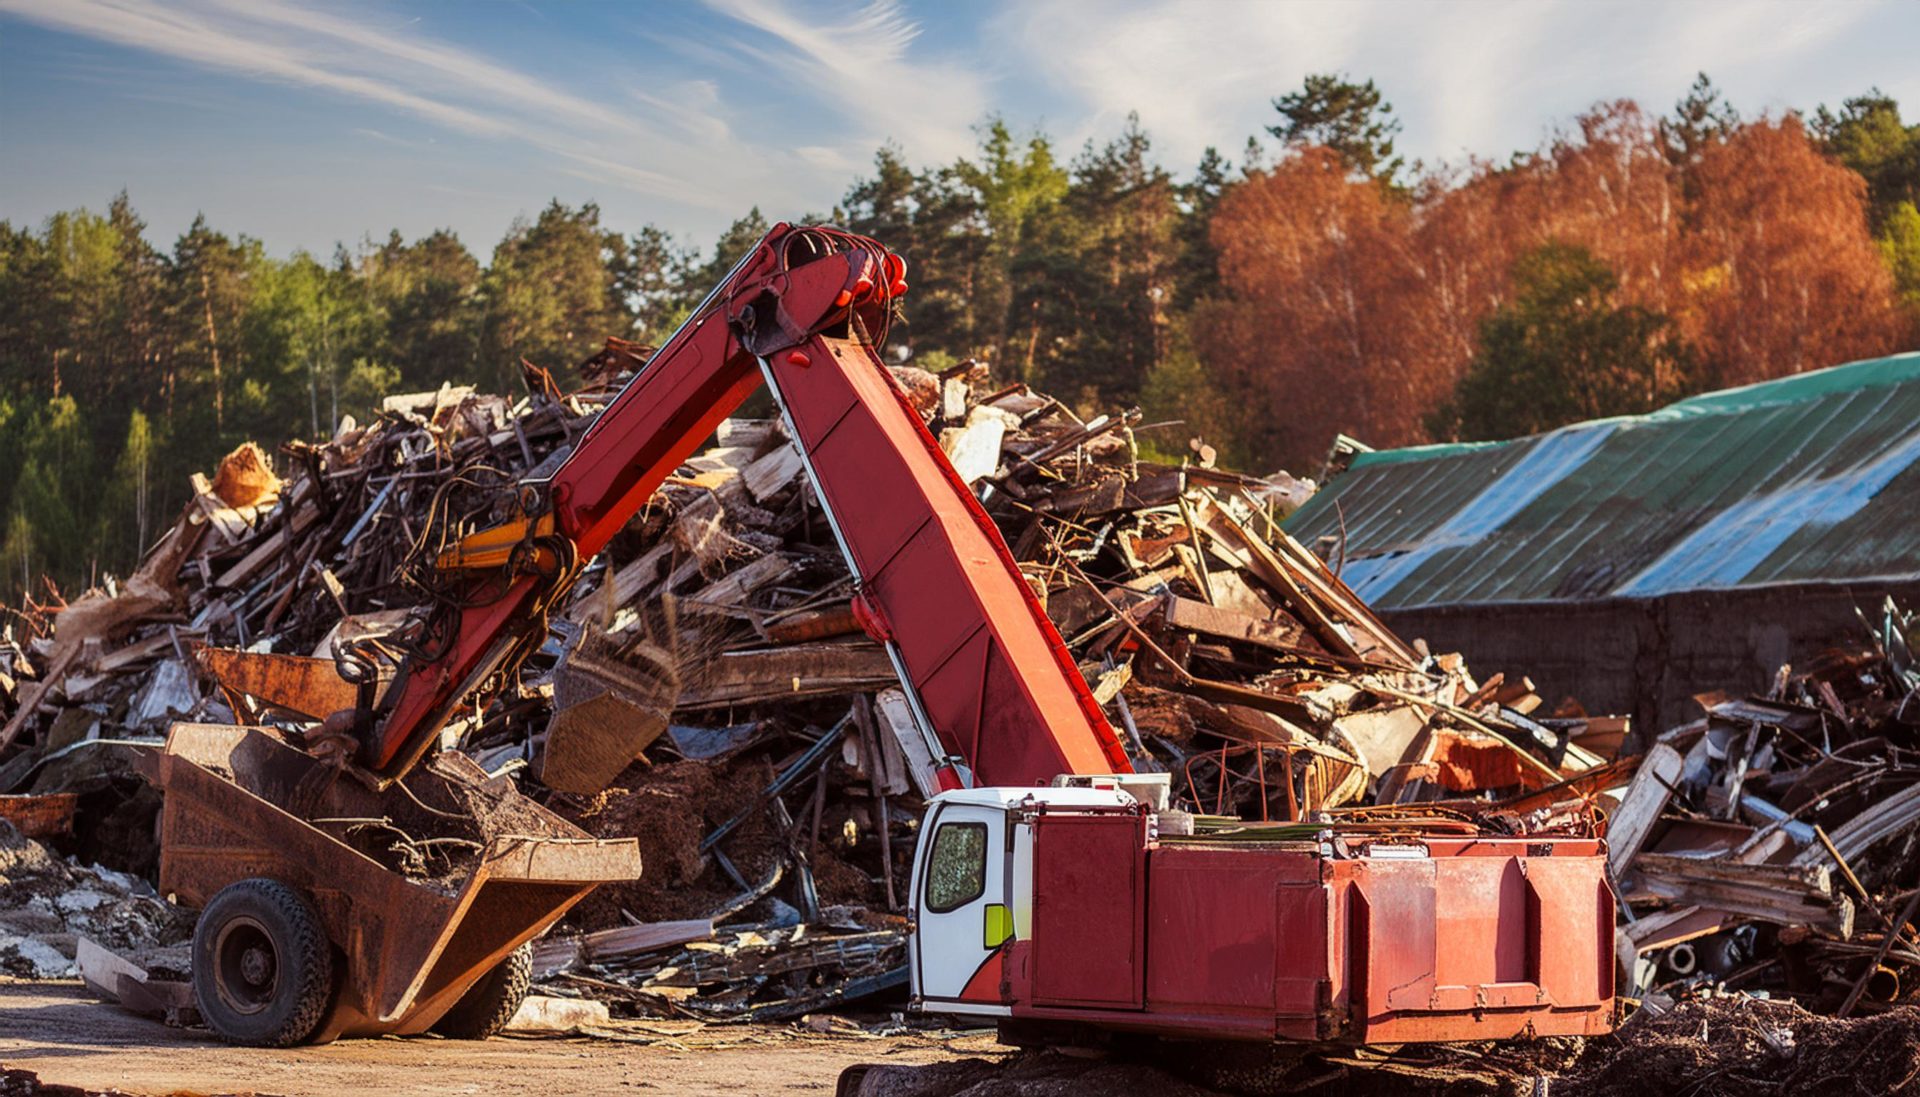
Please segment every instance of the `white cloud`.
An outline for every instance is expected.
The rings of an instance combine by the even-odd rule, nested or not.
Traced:
[[[455,132],[521,143],[565,174],[731,217],[754,203],[772,210],[830,206],[880,139],[896,135],[930,156],[946,156],[985,107],[981,83],[949,62],[910,57],[918,28],[888,0],[804,14],[779,0],[715,0],[722,13],[757,30],[708,43],[726,52],[739,87],[710,80],[595,72],[587,93],[432,36],[415,21],[381,12],[322,5],[311,0],[0,0],[0,10],[42,26],[156,54],[206,69],[322,91],[370,102]],[[769,93],[770,71],[782,102],[804,102],[820,110],[819,125],[796,143],[742,131]],[[360,135],[397,145],[384,130],[360,126]],[[920,83],[923,68],[941,80],[939,90]]]
[[[1846,92],[1791,86],[1780,75],[1859,36],[1865,25],[1898,9],[1890,0],[1837,6],[1784,1],[1674,4],[1647,0],[1606,4],[1533,0],[1464,0],[1447,4],[1367,0],[1264,2],[1245,0],[1021,0],[1002,10],[993,38],[1008,45],[1055,97],[1073,104],[1066,143],[1111,135],[1129,110],[1138,110],[1166,160],[1177,169],[1192,164],[1210,143],[1229,154],[1276,119],[1269,102],[1315,72],[1343,72],[1378,83],[1402,120],[1401,153],[1457,161],[1469,153],[1495,158],[1538,143],[1551,126],[1601,99],[1631,97],[1660,112],[1681,96],[1697,71],[1706,70],[1749,112]]]
[[[213,68],[327,89],[397,108],[465,132],[492,135],[504,132],[500,123],[481,114],[410,91],[389,82],[318,65],[297,48],[246,33],[183,7],[138,0],[0,0],[0,10],[51,28],[150,51]]]
[[[913,49],[920,31],[895,0],[872,0],[860,8],[808,6],[792,0],[706,0],[710,7],[774,39],[773,44],[737,46],[784,76],[792,96],[816,99],[856,127],[840,145],[860,148],[863,158],[884,140],[896,140],[915,160],[942,161],[963,154],[974,146],[971,129],[991,108],[986,81],[977,69],[956,58]]]
[[[562,91],[540,80],[467,51],[408,36],[284,0],[211,0],[212,6],[235,17],[336,42],[409,67],[417,78],[432,73],[450,90],[494,100],[515,102],[550,120],[588,124],[616,130],[627,128],[631,120],[602,103]]]

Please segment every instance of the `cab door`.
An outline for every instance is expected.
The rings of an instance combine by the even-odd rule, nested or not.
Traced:
[[[931,1012],[1004,1015],[1011,1011],[1002,1001],[1000,972],[1004,945],[1014,937],[1008,901],[1007,817],[1001,808],[935,802],[922,833],[916,856],[911,900],[916,928],[913,937],[912,983],[915,1000]]]

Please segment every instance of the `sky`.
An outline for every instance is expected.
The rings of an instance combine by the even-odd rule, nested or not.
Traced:
[[[1210,144],[1232,158],[1276,117],[1270,101],[1318,71],[1375,79],[1402,119],[1400,152],[1432,162],[1507,158],[1596,102],[1627,97],[1664,112],[1704,69],[1746,115],[1834,105],[1875,85],[1920,114],[1920,3],[1915,0],[1602,2],[1598,0],[1163,0],[684,0],[680,2],[272,0],[0,0],[0,219],[33,226],[61,208],[101,209],[124,188],[163,247],[203,212],[216,229],[258,237],[276,255],[303,248],[321,255],[396,227],[410,239],[450,226],[483,258],[516,218],[535,215],[550,200],[598,203],[609,226],[628,232],[650,222],[702,244],[753,205],[774,219],[828,211],[889,140],[916,166],[949,162],[974,148],[979,122],[996,111],[1018,130],[1044,129],[1066,154],[1114,136],[1136,110],[1166,167],[1184,177]]]

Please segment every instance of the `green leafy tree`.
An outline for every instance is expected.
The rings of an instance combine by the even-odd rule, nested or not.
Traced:
[[[1070,189],[1070,173],[1056,162],[1050,139],[1037,132],[1018,139],[1003,119],[996,117],[984,124],[978,161],[958,160],[942,185],[963,188],[965,197],[952,212],[971,212],[973,223],[965,228],[981,237],[977,263],[965,276],[972,298],[966,344],[954,350],[983,349],[994,363],[1008,365],[1025,380],[1035,357],[1017,342],[1023,337],[1031,340],[1032,326],[1011,314],[1014,299],[1013,268],[1023,253],[1026,235],[1049,216]]]
[[[54,396],[75,392],[92,407],[108,395],[114,386],[112,369],[113,333],[117,327],[118,235],[110,222],[83,209],[52,215],[44,230],[47,304],[53,321],[49,333],[55,342],[47,357],[47,392]]]
[[[916,192],[921,185],[919,178],[905,162],[900,147],[889,142],[875,153],[873,177],[860,179],[849,190],[843,200],[843,221],[850,230],[879,240],[903,254],[916,244]]]
[[[1817,110],[1813,127],[1829,154],[1866,179],[1874,223],[1878,228],[1900,203],[1920,203],[1920,125],[1908,125],[1903,121],[1898,103],[1875,87],[1866,94],[1846,100],[1837,114],[1823,105]]]
[[[1179,211],[1173,179],[1152,161],[1150,140],[1134,115],[1121,135],[1099,149],[1090,144],[1073,163],[1069,188],[1048,216],[1028,228],[1022,250],[1013,267],[1012,341],[1019,374],[1090,407],[1137,399],[1148,372],[1166,347],[1180,254],[1174,231]]]
[[[1395,155],[1394,140],[1402,128],[1398,119],[1393,117],[1393,109],[1371,79],[1359,84],[1342,75],[1309,74],[1300,90],[1277,97],[1272,104],[1285,120],[1268,128],[1268,133],[1292,146],[1324,146],[1334,151],[1351,172],[1396,187],[1405,160]]]
[[[1495,440],[1527,435],[1581,420],[1650,411],[1692,391],[1699,373],[1694,353],[1675,333],[1667,316],[1615,300],[1620,284],[1612,271],[1584,248],[1551,241],[1522,255],[1514,264],[1514,299],[1481,322],[1479,348],[1453,398],[1429,419],[1428,428],[1435,436],[1471,440]]]
[[[117,255],[113,341],[108,356],[113,364],[111,371],[115,387],[105,399],[108,404],[118,405],[130,403],[149,406],[164,377],[166,361],[171,352],[167,329],[167,280],[169,273],[167,258],[146,240],[146,224],[136,213],[125,190],[110,202],[107,220],[115,236]]]
[[[393,367],[403,387],[418,390],[476,380],[481,372],[479,360],[483,315],[481,295],[483,266],[451,230],[441,229],[407,245],[396,232],[361,265],[360,276],[369,283],[367,318],[375,337],[364,349],[371,358]]]
[[[991,265],[1006,257],[993,252],[980,197],[955,166],[917,174],[912,185],[910,230],[895,243],[900,226],[881,222],[898,218],[899,206],[877,215],[857,202],[850,203],[849,223],[894,248],[907,262],[911,292],[894,332],[899,344],[915,361],[928,362],[940,357],[952,362],[979,353],[992,354],[988,341],[1002,319],[980,289],[987,284],[1000,284]]]
[[[10,590],[11,595],[6,601],[19,602],[18,595],[34,589],[35,568],[42,564],[42,559],[35,555],[34,531],[28,518],[22,509],[15,507],[6,512],[4,535],[0,537],[0,589]]]
[[[126,430],[107,490],[108,497],[101,516],[101,560],[107,567],[116,569],[139,557],[158,529],[155,501],[154,464],[157,440],[147,416],[137,408],[128,413]]]
[[[81,405],[70,393],[46,400],[26,415],[13,417],[9,425],[18,425],[18,444],[12,447],[18,462],[8,505],[9,542],[3,554],[28,563],[30,569],[45,569],[59,581],[81,578],[97,555],[100,540],[96,452]]]
[[[205,439],[213,453],[230,440],[226,422],[226,406],[230,376],[246,368],[238,331],[252,293],[252,278],[265,262],[260,243],[243,236],[233,240],[212,229],[201,214],[175,244],[170,273],[170,311],[177,348],[178,373],[171,371],[162,379],[169,420],[177,413],[198,420],[201,407],[210,409],[211,431],[190,431],[192,437]]]
[[[577,363],[598,351],[606,336],[627,336],[632,332],[633,316],[621,291],[628,259],[626,238],[601,226],[599,207],[590,203],[574,209],[555,200],[531,223],[517,222],[496,249],[485,279],[485,345],[499,385],[505,388],[522,357],[567,378]]]
[[[1036,252],[1026,237],[1054,215],[1071,187],[1070,173],[1056,161],[1050,139],[1038,132],[1018,136],[1003,118],[991,117],[980,126],[978,153],[943,167],[913,172],[895,146],[883,146],[876,154],[873,174],[856,182],[843,198],[839,217],[853,230],[877,238],[907,259],[911,291],[893,339],[919,364],[937,366],[973,356],[1011,365],[1009,372],[1024,377],[1034,360],[1020,340],[1031,335],[1031,319],[1012,317],[1019,267],[1034,270]]]
[[[664,341],[688,316],[705,293],[692,285],[698,253],[679,244],[669,232],[655,225],[647,225],[630,238],[629,247],[630,258],[620,290],[635,313],[638,334],[644,340],[657,344]]]
[[[1913,202],[1899,202],[1888,215],[1877,242],[1893,275],[1898,292],[1909,307],[1920,315],[1920,211]]]
[[[1816,113],[1814,128],[1828,153],[1866,179],[1869,199],[1869,214],[1878,245],[1889,266],[1902,299],[1920,316],[1920,227],[1915,224],[1915,210],[1920,204],[1920,124],[1908,125],[1903,120],[1897,102],[1875,88],[1864,95],[1846,100],[1838,114],[1823,106]]]
[[[1168,350],[1148,370],[1138,399],[1149,431],[1143,432],[1141,444],[1163,460],[1176,463],[1191,453],[1186,442],[1195,438],[1212,445],[1228,466],[1240,467],[1251,457],[1241,448],[1233,399],[1189,345],[1184,332],[1177,327],[1170,335]]]
[[[1211,235],[1213,214],[1235,174],[1231,164],[1215,147],[1209,146],[1204,152],[1192,179],[1175,187],[1180,213],[1174,227],[1174,235],[1178,250],[1175,305],[1183,314],[1196,301],[1219,288],[1219,254]]]
[[[253,367],[236,400],[239,425],[249,437],[329,436],[344,413],[363,414],[378,402],[350,397],[343,389],[344,375],[357,347],[390,342],[395,323],[391,313],[380,315],[378,302],[349,268],[324,266],[308,253],[298,252],[287,261],[266,266],[257,277],[245,322],[246,344]],[[401,387],[400,370],[391,370],[394,389]]]
[[[693,299],[688,304],[694,304],[729,274],[735,266],[772,227],[756,205],[745,217],[738,219],[722,232],[715,245],[710,258],[704,263],[689,269],[683,294]]]

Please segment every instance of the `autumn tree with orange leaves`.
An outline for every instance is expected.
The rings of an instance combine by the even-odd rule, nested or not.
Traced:
[[[1662,332],[1659,351],[1699,363],[1687,373],[1690,390],[1775,377],[1905,348],[1914,334],[1869,229],[1861,177],[1825,156],[1796,116],[1740,122],[1703,79],[1672,120],[1651,117],[1630,102],[1603,103],[1534,153],[1503,165],[1480,163],[1450,174],[1432,172],[1410,189],[1388,187],[1352,169],[1352,159],[1322,148],[1289,147],[1272,167],[1250,172],[1222,196],[1211,224],[1223,288],[1194,313],[1195,346],[1223,385],[1241,394],[1240,449],[1256,463],[1312,467],[1338,431],[1384,447],[1440,440],[1429,427],[1449,419],[1429,414],[1458,397],[1492,314],[1513,302],[1516,263],[1548,246],[1580,249],[1608,272],[1609,298],[1631,324]],[[1639,396],[1628,406],[1592,405],[1591,392],[1645,393],[1633,377],[1605,379],[1569,367],[1565,382],[1586,392],[1546,394],[1551,405],[1603,414],[1643,410]],[[1450,420],[1479,426],[1463,433],[1484,438],[1542,426],[1533,415],[1501,431],[1482,413]]]
[[[1683,295],[1678,312],[1683,331],[1708,352],[1718,385],[1743,384],[1828,366],[1902,347],[1911,325],[1899,305],[1890,271],[1882,261],[1867,228],[1865,180],[1819,153],[1796,116],[1750,123],[1704,151],[1693,172],[1695,200],[1688,210]]]

